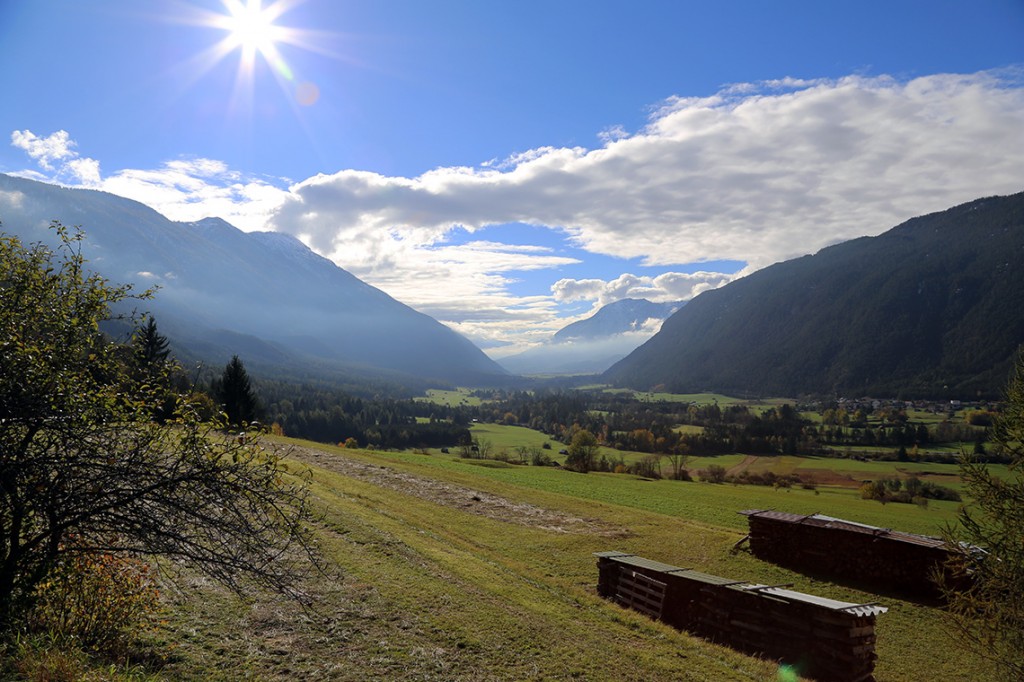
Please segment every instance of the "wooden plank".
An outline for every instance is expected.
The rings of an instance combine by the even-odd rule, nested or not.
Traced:
[[[638,572],[621,569],[620,574],[616,601],[622,605],[639,611],[655,619],[660,619],[663,612],[666,583],[656,580]]]

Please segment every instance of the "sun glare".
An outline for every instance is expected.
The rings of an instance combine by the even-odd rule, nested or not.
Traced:
[[[285,5],[280,1],[263,8],[261,0],[224,0],[228,14],[220,16],[219,26],[228,31],[228,49],[240,49],[242,54],[242,68],[251,72],[257,53],[282,76],[289,80],[293,77],[291,72],[278,50],[277,44],[288,39],[288,30],[274,24],[283,12]]]
[[[228,26],[231,39],[244,49],[264,51],[274,45],[273,38],[275,27],[270,13],[262,9],[260,0],[251,0],[246,5],[236,2],[229,4],[228,9],[230,13]]]
[[[222,38],[188,61],[193,83],[232,55],[238,55],[235,83],[228,109],[233,112],[252,112],[261,62],[267,66],[283,92],[287,94],[294,105],[306,107],[316,103],[320,95],[319,86],[308,80],[297,78],[281,50],[284,45],[332,56],[330,52],[318,44],[332,33],[284,26],[279,23],[284,15],[307,0],[271,0],[265,5],[263,0],[221,0],[223,12],[216,12],[190,4],[191,15],[183,15],[180,22],[220,30]]]

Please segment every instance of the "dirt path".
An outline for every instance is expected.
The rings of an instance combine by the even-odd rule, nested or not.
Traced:
[[[270,448],[284,456],[310,465],[436,503],[505,522],[561,533],[590,534],[612,537],[628,537],[630,532],[593,519],[587,519],[521,502],[514,502],[503,497],[455,484],[408,473],[312,448],[269,444]]]
[[[726,473],[727,475],[732,476],[737,475],[752,465],[757,461],[758,457],[753,455],[747,455],[742,461],[729,468]]]

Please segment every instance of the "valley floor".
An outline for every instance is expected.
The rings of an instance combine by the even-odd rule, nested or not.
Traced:
[[[856,603],[880,601],[891,609],[877,620],[877,680],[993,680],[983,661],[959,649],[943,630],[940,609],[820,581],[757,560],[747,552],[729,552],[745,532],[745,520],[734,512],[752,507],[824,513],[916,532],[934,531],[953,515],[954,506],[881,505],[858,499],[854,491],[778,491],[754,487],[643,480],[608,474],[575,474],[555,468],[516,466],[409,453],[355,451],[275,438],[266,445],[284,449],[290,459],[313,470],[315,499],[323,515],[318,530],[328,570],[307,583],[312,608],[269,595],[256,595],[245,604],[198,578],[187,592],[169,595],[175,609],[154,637],[155,646],[166,652],[166,664],[154,679],[269,680],[780,680],[778,664],[742,655],[675,630],[597,597],[595,551],[620,550],[718,575],[769,584],[794,583],[793,589]]]

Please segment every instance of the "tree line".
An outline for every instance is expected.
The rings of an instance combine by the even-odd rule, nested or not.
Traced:
[[[917,447],[949,443],[967,446],[974,454],[993,462],[1007,462],[1007,455],[997,447],[990,452],[984,446],[990,430],[982,423],[976,426],[945,420],[933,425],[910,423],[904,414],[892,414],[872,425],[870,408],[852,420],[835,420],[836,409],[825,407],[822,421],[815,423],[794,406],[784,405],[756,411],[745,405],[692,404],[666,401],[641,401],[628,394],[601,391],[567,390],[509,391],[495,390],[476,392],[488,401],[470,411],[481,421],[515,424],[539,430],[566,444],[578,428],[593,433],[603,445],[626,451],[666,455],[685,454],[704,456],[735,453],[843,456],[848,446],[892,447],[896,458],[911,457]],[[686,430],[685,426],[701,427],[697,430]]]

